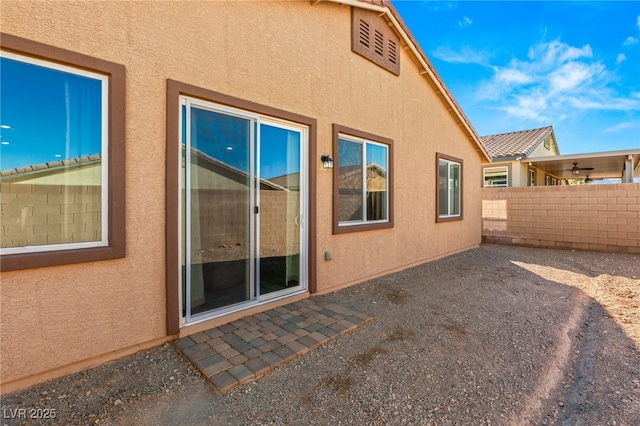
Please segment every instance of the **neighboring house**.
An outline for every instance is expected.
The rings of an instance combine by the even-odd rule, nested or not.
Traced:
[[[552,126],[542,128],[485,136],[481,137],[481,142],[491,157],[491,163],[482,165],[482,187],[509,187],[551,185],[561,184],[562,179],[559,175],[548,173],[530,164],[527,158],[536,157],[556,156],[560,154]]]
[[[640,174],[640,149],[561,155],[552,126],[540,128],[480,137],[481,142],[491,157],[491,162],[482,164],[482,188],[499,187],[546,186],[572,183],[589,183],[611,179],[615,182],[632,183]]]
[[[0,327],[2,331],[0,378],[2,393],[87,367],[252,314],[478,246],[481,241],[481,193],[476,189],[482,163],[489,160],[479,138],[391,4],[385,1],[255,2],[105,2],[80,5],[70,2],[24,2],[7,0],[2,4],[2,139],[0,160],[2,204]],[[93,177],[75,178],[72,168],[59,168],[56,182],[20,181],[10,171],[82,157],[96,153]],[[324,154],[334,158],[333,171],[321,167]],[[88,231],[84,219],[91,217],[100,229]],[[26,232],[39,238],[20,238]]]

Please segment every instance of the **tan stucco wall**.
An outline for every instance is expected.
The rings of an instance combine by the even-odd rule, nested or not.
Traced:
[[[321,153],[332,152],[332,123],[336,123],[394,139],[395,225],[392,229],[332,235],[332,173],[319,167],[317,179],[317,290],[323,291],[478,245],[481,238],[480,155],[405,50],[401,50],[401,74],[398,78],[350,51],[350,7],[328,3],[292,2],[117,2],[3,1],[1,31],[126,65],[126,211],[127,251],[125,259],[2,273],[2,368],[0,380],[4,383],[164,337],[165,329],[164,229],[165,225],[165,86],[168,78],[318,119],[317,162]],[[464,159],[464,221],[435,224],[436,152]],[[324,261],[324,251],[333,252],[333,261]]]

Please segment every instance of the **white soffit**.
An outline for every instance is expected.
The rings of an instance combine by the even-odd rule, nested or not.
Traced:
[[[615,151],[588,153],[560,155],[558,156],[530,157],[522,161],[528,163],[551,174],[564,178],[584,178],[588,175],[591,179],[621,178],[625,163],[630,157],[633,161],[634,175],[638,175],[640,171],[640,150],[623,150],[621,151]],[[576,162],[578,168],[593,168],[593,170],[581,170],[578,175],[572,174],[571,170],[574,166]]]

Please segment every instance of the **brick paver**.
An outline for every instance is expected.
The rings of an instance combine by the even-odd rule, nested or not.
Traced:
[[[371,317],[354,311],[346,307],[324,301],[322,297],[306,299],[248,317],[179,339],[173,343],[216,387],[221,393],[225,393],[237,386],[248,382],[318,347],[371,321]]]

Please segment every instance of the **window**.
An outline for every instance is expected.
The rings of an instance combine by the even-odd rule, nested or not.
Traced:
[[[536,186],[536,173],[535,169],[529,169],[529,186]]]
[[[393,226],[392,191],[392,175],[391,166],[393,162],[392,140],[338,125],[334,125],[334,143],[333,152],[336,157],[334,171],[334,233],[340,233],[374,229],[389,228]]]
[[[552,180],[551,176],[547,175],[545,177],[545,185],[548,186],[552,185]]]
[[[390,72],[396,75],[400,75],[400,69],[399,40],[395,33],[386,22],[378,13],[354,7],[352,10],[352,51],[360,55]]]
[[[494,167],[484,168],[483,171],[484,184],[482,185],[486,188],[493,187],[508,187],[508,166],[502,166],[500,167]]]
[[[2,238],[0,245],[2,271],[124,257],[124,67],[119,65],[8,35],[2,34],[0,60],[1,72],[0,155],[0,183],[2,194]]]
[[[438,185],[436,202],[437,208],[437,222],[441,222],[453,220],[462,220],[462,178],[463,160],[443,155],[438,153],[437,156],[437,168],[438,172],[437,179],[437,185]]]

